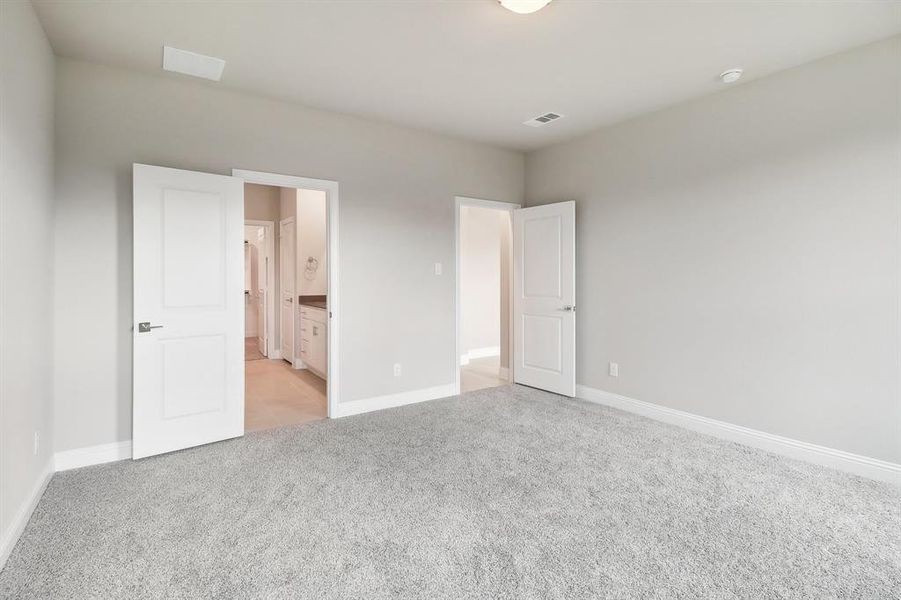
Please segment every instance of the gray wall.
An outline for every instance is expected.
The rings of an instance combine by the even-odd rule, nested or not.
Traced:
[[[588,386],[780,435],[901,463],[901,391],[899,387],[899,283],[901,248],[901,38],[895,37],[624,123],[527,156],[527,198],[530,205],[562,200],[577,201],[578,381]],[[620,363],[620,378],[606,376],[608,360]]]
[[[53,178],[53,123],[54,57],[30,3],[1,2],[0,7],[0,549],[10,533],[11,521],[26,504],[32,492],[50,467],[52,444],[52,350]],[[36,455],[33,450],[34,432],[40,435],[40,446]]]
[[[523,155],[386,124],[304,108],[172,76],[150,75],[60,59],[57,70],[57,177],[58,189],[55,315],[67,324],[57,331],[54,356],[57,363],[55,387],[58,414],[57,449],[62,450],[131,439],[131,347],[132,301],[131,166],[133,162],[227,174],[235,167],[339,181],[340,187],[341,400],[347,401],[453,383],[455,375],[454,341],[454,196],[461,195],[519,202],[523,193]],[[393,363],[403,364],[403,377],[393,377]],[[434,276],[434,262],[445,264],[444,275]]]
[[[245,199],[244,203],[246,220],[253,220],[274,221],[274,229],[278,230],[278,223],[280,216],[281,201],[280,196],[281,192],[281,188],[277,187],[250,183],[246,183],[244,187],[244,193]]]

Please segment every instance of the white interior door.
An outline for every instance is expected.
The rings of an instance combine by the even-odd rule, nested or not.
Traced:
[[[573,397],[575,391],[575,202],[564,202],[516,210],[513,215],[514,237],[514,382]]]
[[[258,291],[258,297],[259,299],[257,321],[258,325],[258,348],[261,354],[268,357],[268,346],[266,337],[266,333],[268,329],[268,324],[266,318],[266,308],[268,305],[268,295],[265,289],[261,287]]]
[[[244,368],[243,180],[232,177],[135,164],[133,172],[134,291],[133,376],[133,458],[139,458],[244,435]]]
[[[279,279],[280,283],[280,348],[282,358],[293,364],[294,358],[294,318],[295,314],[294,303],[296,250],[295,239],[295,223],[293,218],[283,220],[280,224],[280,235],[279,239],[280,253],[280,275]]]
[[[258,347],[261,354],[268,357],[268,322],[267,315],[269,304],[268,280],[269,274],[268,268],[269,254],[269,240],[267,235],[268,229],[264,227],[258,227],[257,245],[259,249],[257,270],[258,278],[257,282],[258,314]]]

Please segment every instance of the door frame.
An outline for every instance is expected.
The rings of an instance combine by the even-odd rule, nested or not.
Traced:
[[[232,169],[232,176],[242,179],[246,183],[252,183],[279,187],[309,189],[326,192],[327,220],[327,263],[328,275],[327,298],[328,329],[327,400],[327,417],[334,418],[338,417],[337,407],[339,400],[339,316],[339,236],[339,185],[337,181],[239,169]]]
[[[265,307],[267,328],[266,334],[267,342],[267,358],[272,359],[276,359],[280,358],[280,351],[277,349],[273,350],[273,342],[275,335],[275,321],[274,314],[276,309],[275,300],[275,295],[272,291],[275,283],[274,231],[275,221],[246,219],[244,220],[245,226],[263,227],[266,231],[266,252],[269,259],[267,263],[267,298]]]
[[[455,375],[454,386],[456,396],[461,393],[461,367],[460,363],[461,349],[460,337],[461,331],[461,298],[460,279],[461,249],[460,240],[462,207],[475,207],[506,211],[510,213],[510,243],[508,248],[510,271],[511,276],[508,282],[509,289],[508,298],[508,360],[509,364],[506,379],[512,382],[514,378],[513,344],[514,340],[513,297],[513,251],[512,226],[513,212],[521,208],[521,204],[481,199],[463,196],[455,196],[455,342],[454,371]]]

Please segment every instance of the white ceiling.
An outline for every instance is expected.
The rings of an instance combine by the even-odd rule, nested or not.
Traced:
[[[404,1],[356,0],[304,2],[274,1],[208,2],[121,1],[95,2],[37,0],[35,5],[57,55],[182,77],[160,71],[164,44],[226,59],[227,63],[221,83],[213,84],[288,99],[314,107],[380,119],[525,151],[553,143],[613,122],[722,89],[716,75],[727,68],[744,67],[746,77],[738,84],[824,56],[901,32],[901,4],[891,1],[810,2],[768,1],[690,2],[607,2],[584,0],[556,0],[538,14],[518,15],[501,8],[495,0]],[[522,122],[550,110],[566,117],[542,128],[525,127]]]

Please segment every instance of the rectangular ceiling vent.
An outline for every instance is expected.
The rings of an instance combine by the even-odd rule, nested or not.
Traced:
[[[221,59],[175,48],[164,45],[163,58],[163,69],[169,71],[216,81],[220,81],[225,65],[225,61]]]
[[[545,125],[561,118],[563,116],[557,113],[549,112],[542,115],[536,117],[532,119],[526,121],[522,124],[532,127],[539,127]]]

